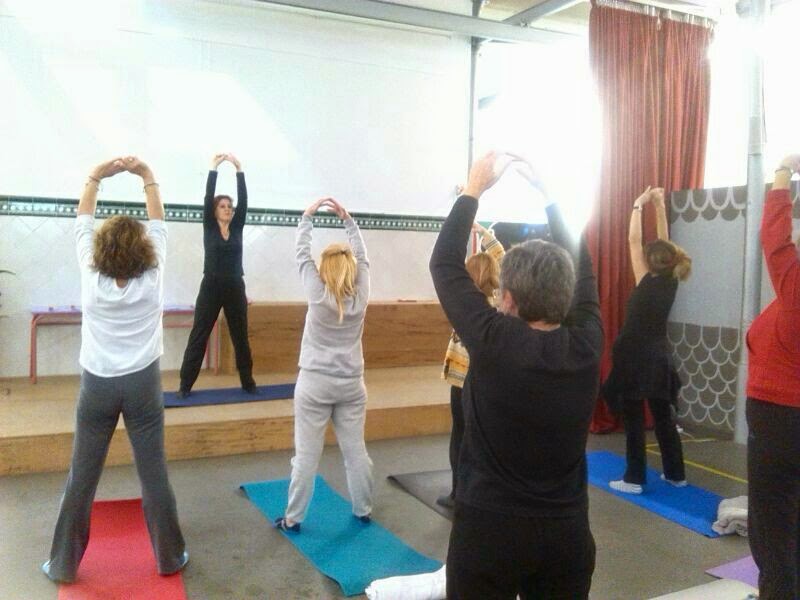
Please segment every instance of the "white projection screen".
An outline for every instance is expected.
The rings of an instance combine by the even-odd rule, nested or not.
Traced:
[[[181,0],[168,2],[123,0],[118,2],[7,0],[0,4],[0,131],[0,194],[75,199],[92,164],[117,154],[138,154],[153,166],[166,203],[201,204],[209,158],[214,152],[235,152],[247,173],[251,207],[300,210],[320,195],[335,195],[353,211],[444,216],[452,205],[454,185],[464,180],[467,160],[469,42],[461,37],[332,18],[276,8],[264,3]],[[124,175],[105,182],[100,198],[108,200],[142,201],[141,190]],[[235,191],[232,167],[221,168],[219,192]]]

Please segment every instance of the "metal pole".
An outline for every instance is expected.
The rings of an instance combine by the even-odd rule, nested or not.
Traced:
[[[471,44],[470,76],[469,109],[468,140],[468,160],[467,171],[471,167],[474,155],[474,150],[475,120],[477,109],[476,86],[477,64],[480,47],[484,40],[483,38],[471,37]],[[473,0],[472,5],[472,17],[478,18],[483,4],[483,0]]]
[[[762,216],[765,190],[764,163],[765,140],[763,94],[763,60],[755,44],[757,33],[761,31],[770,6],[768,0],[750,0],[748,7],[739,6],[739,14],[743,17],[744,8],[752,27],[750,58],[750,107],[747,195],[745,222],[745,238],[743,272],[742,305],[740,324],[740,358],[738,370],[734,441],[746,445],[748,434],[746,412],[748,361],[747,349],[745,341],[747,332],[752,322],[760,311],[762,259],[759,231]]]

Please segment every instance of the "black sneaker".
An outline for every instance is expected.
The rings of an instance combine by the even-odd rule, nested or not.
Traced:
[[[275,528],[282,530],[282,531],[299,533],[301,528],[301,523],[296,523],[290,526],[287,524],[285,516],[283,516],[275,519],[273,524]]]
[[[445,508],[453,509],[455,505],[454,500],[452,496],[448,494],[449,495],[445,495],[439,496],[436,500],[436,504]]]
[[[358,520],[365,524],[367,524],[371,523],[371,514],[366,514],[368,515],[357,516],[359,515],[354,515]]]
[[[242,385],[242,390],[249,394],[250,394],[254,395],[258,393],[258,388],[255,382],[251,381],[252,382]]]
[[[175,570],[168,572],[159,572],[160,575],[164,576],[168,576],[173,575],[183,570],[186,566],[188,562],[189,558],[188,552],[184,551],[182,554],[181,559],[179,565]]]
[[[176,392],[176,397],[180,399],[184,399],[190,396],[191,392],[190,390],[180,389]]]

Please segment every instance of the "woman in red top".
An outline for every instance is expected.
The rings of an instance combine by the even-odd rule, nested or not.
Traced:
[[[754,559],[760,570],[759,584],[761,600],[800,598],[800,261],[798,249],[792,241],[792,205],[789,180],[800,168],[800,155],[790,155],[781,162],[765,204],[761,230],[761,242],[776,298],[754,321],[748,333],[749,371],[747,387],[749,510],[749,540]]]

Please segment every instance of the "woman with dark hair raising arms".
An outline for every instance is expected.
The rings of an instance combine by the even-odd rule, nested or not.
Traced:
[[[691,270],[691,259],[685,251],[670,241],[669,237],[663,188],[649,188],[634,202],[629,231],[629,247],[636,285],[627,303],[625,321],[613,348],[613,369],[603,388],[604,395],[611,407],[622,412],[626,433],[626,449],[627,467],[623,479],[610,482],[610,487],[624,493],[641,494],[646,480],[646,443],[644,423],[644,399],[648,401],[655,423],[655,433],[661,451],[664,473],[661,478],[680,488],[686,484],[681,442],[672,414],[672,405],[676,403],[680,382],[672,362],[667,340],[667,319],[675,298],[679,282],[687,279]],[[658,240],[642,246],[642,210],[651,201],[656,208]]]
[[[256,393],[256,385],[252,375],[252,358],[248,340],[247,303],[242,263],[243,249],[243,232],[247,211],[247,190],[240,162],[231,154],[216,154],[212,160],[212,167],[208,174],[204,204],[204,274],[195,305],[194,324],[189,337],[180,372],[180,385],[178,396],[183,398],[189,395],[199,373],[208,340],[219,315],[220,309],[224,310],[233,344],[242,389],[250,393]],[[230,195],[215,195],[218,165],[227,160],[236,168],[237,188],[237,205],[235,211]]]

